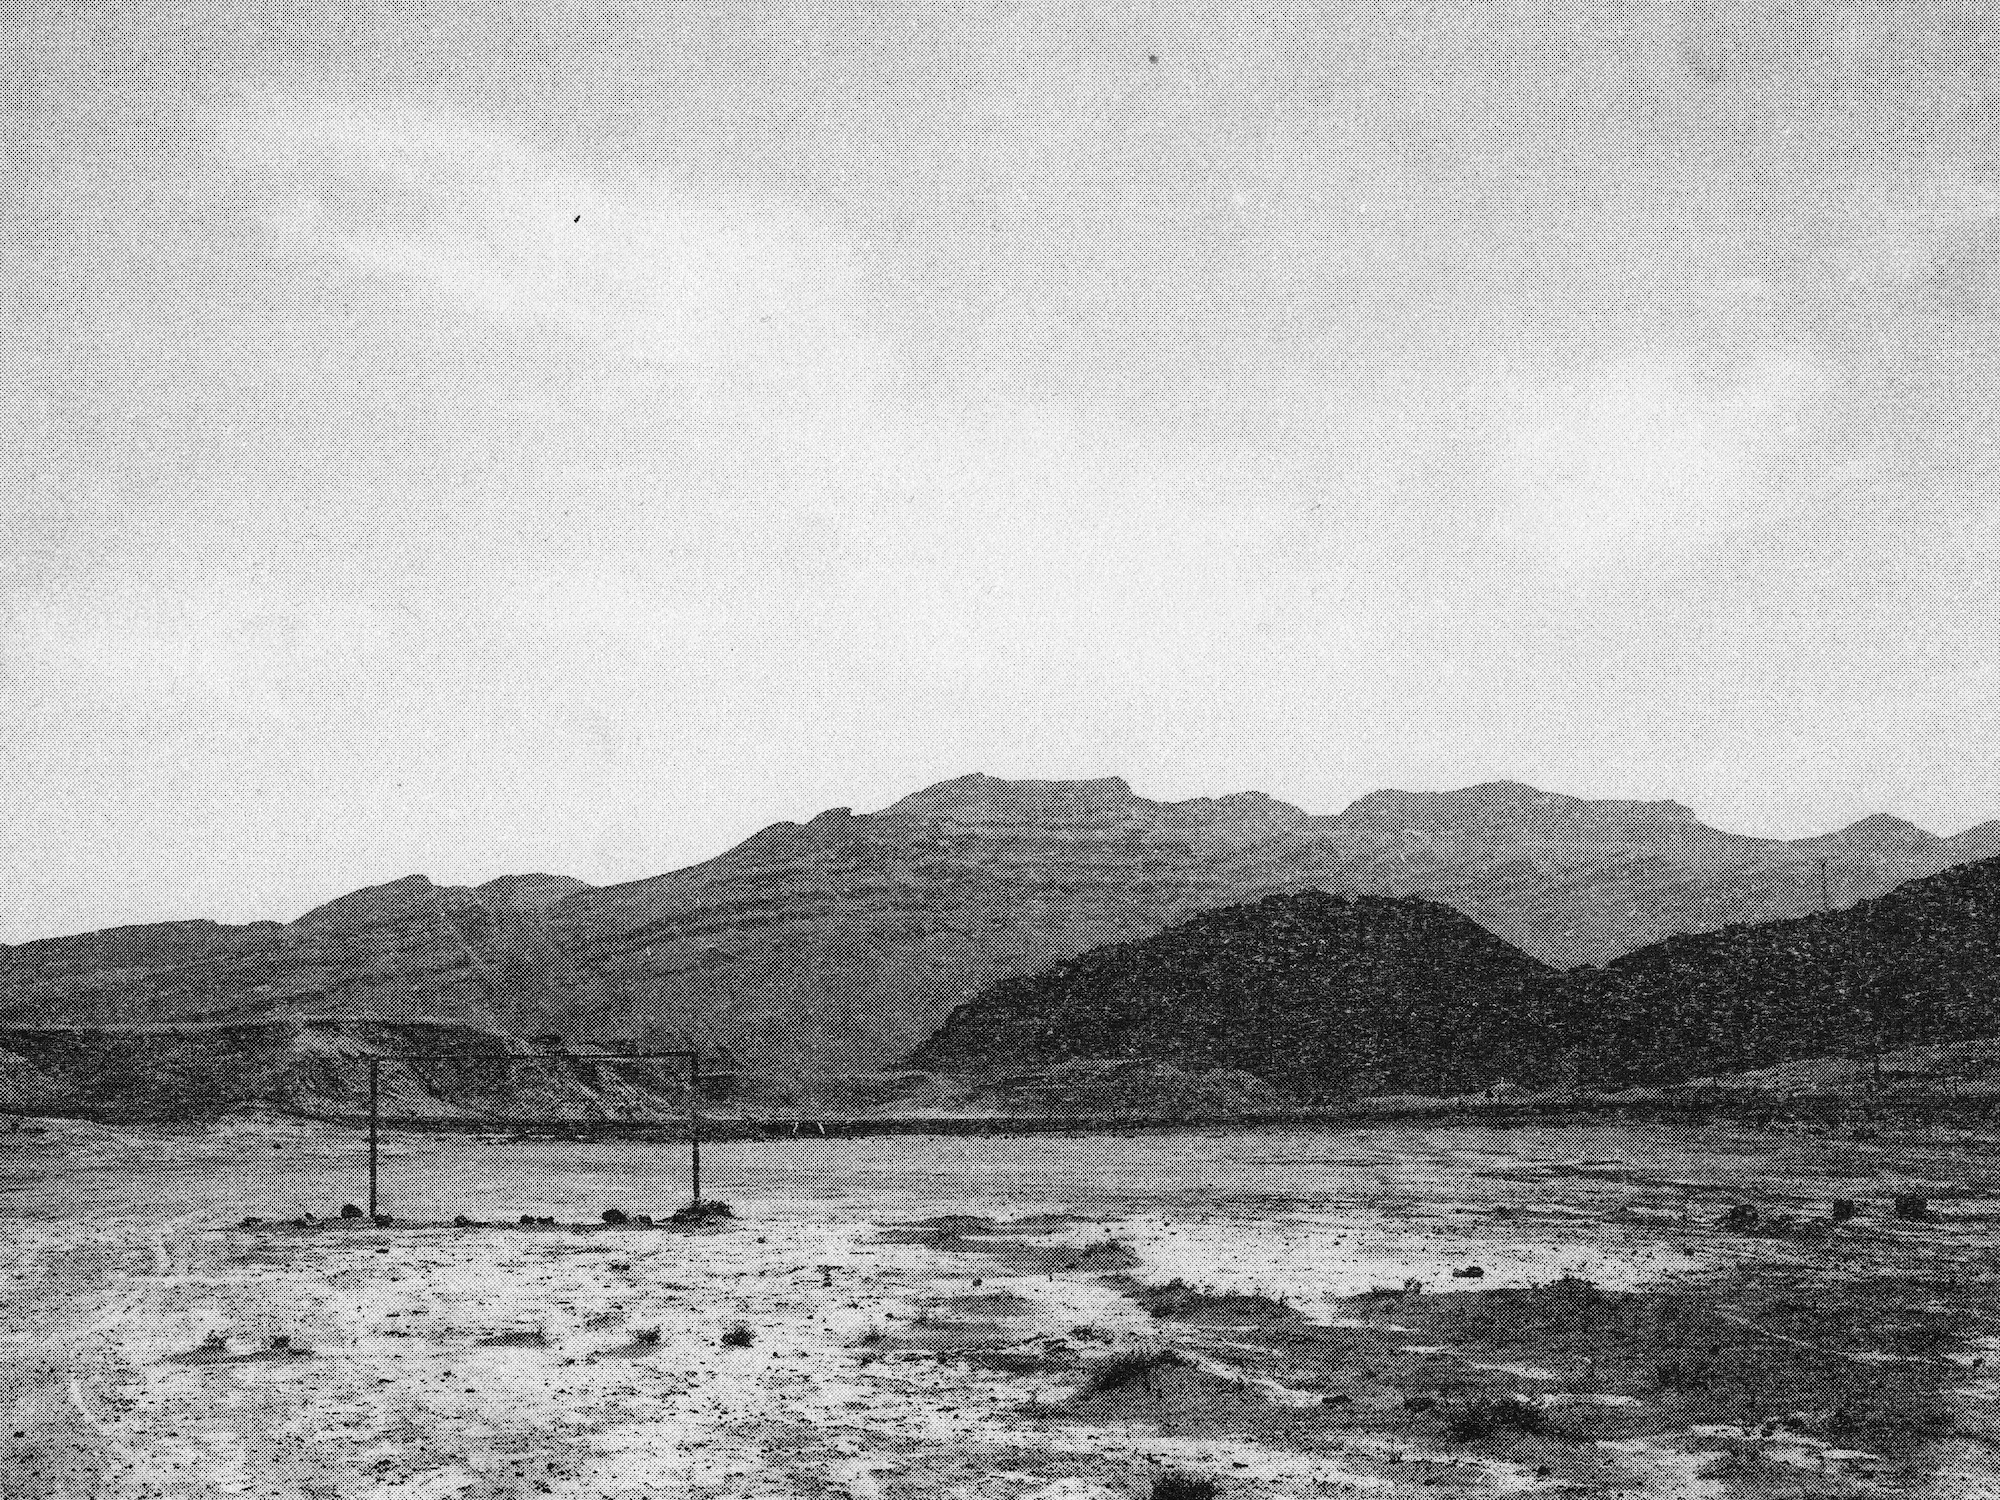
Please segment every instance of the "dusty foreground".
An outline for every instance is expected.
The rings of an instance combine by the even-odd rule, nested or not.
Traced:
[[[2000,1142],[1962,1133],[1862,1138],[1680,1126],[1517,1129],[1434,1126],[1301,1135],[1197,1133],[1085,1139],[889,1139],[735,1144],[711,1150],[704,1190],[735,1205],[735,1221],[695,1231],[601,1226],[605,1207],[665,1212],[687,1197],[684,1149],[392,1138],[382,1168],[387,1226],[239,1222],[331,1215],[366,1192],[355,1140],[309,1127],[252,1122],[174,1136],[53,1121],[0,1136],[0,1243],[8,1294],[0,1320],[0,1493],[10,1496],[822,1496],[1089,1497],[1142,1495],[1168,1469],[1216,1480],[1219,1494],[2000,1495],[1993,1360],[2000,1360]],[[1928,1193],[1933,1222],[1892,1218],[1890,1198]],[[1834,1198],[1860,1199],[1857,1218],[1830,1225]],[[523,1213],[590,1227],[521,1227]]]

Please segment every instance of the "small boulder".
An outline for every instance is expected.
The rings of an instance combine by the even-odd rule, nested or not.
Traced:
[[[355,1204],[348,1203],[342,1205],[339,1216],[343,1219],[359,1219],[365,1216],[363,1210]]]
[[[1450,1272],[1453,1277],[1459,1279],[1476,1279],[1483,1278],[1484,1274],[1483,1268],[1475,1264]]]
[[[372,1222],[376,1228],[389,1228],[394,1222],[392,1216],[378,1213],[373,1218]]]
[[[629,1216],[624,1212],[616,1208],[608,1208],[600,1215],[604,1223],[613,1226],[623,1225],[629,1222]]]

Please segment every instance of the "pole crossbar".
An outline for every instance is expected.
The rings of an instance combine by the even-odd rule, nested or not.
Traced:
[[[594,1062],[667,1060],[682,1059],[688,1061],[690,1090],[688,1116],[691,1156],[691,1194],[694,1204],[701,1204],[701,1135],[700,1124],[701,1052],[689,1048],[652,1052],[579,1053],[553,1051],[525,1054],[503,1053],[377,1053],[365,1058],[368,1070],[368,1218],[378,1218],[379,1142],[380,1113],[379,1104],[381,1067],[389,1062],[462,1061],[519,1065],[560,1060]]]

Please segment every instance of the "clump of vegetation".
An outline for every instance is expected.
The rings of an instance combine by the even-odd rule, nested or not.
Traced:
[[[1669,1359],[1660,1363],[1655,1371],[1655,1381],[1660,1389],[1668,1391],[1692,1391],[1700,1388],[1703,1383],[1704,1372],[1691,1361],[1680,1359]]]
[[[1146,1350],[1127,1350],[1110,1355],[1093,1366],[1083,1387],[1083,1395],[1095,1395],[1113,1392],[1151,1380],[1160,1370],[1188,1366],[1193,1362],[1172,1348]]]
[[[662,1341],[662,1330],[657,1325],[632,1329],[631,1338],[634,1347],[658,1347]]]
[[[1509,1431],[1525,1435],[1538,1435],[1548,1432],[1548,1416],[1541,1407],[1518,1397],[1509,1396],[1500,1398],[1474,1397],[1454,1405],[1447,1411],[1445,1419],[1446,1432],[1453,1441],[1461,1443],[1477,1442]]]
[[[203,1336],[198,1352],[209,1356],[222,1355],[228,1353],[228,1337],[225,1331],[212,1330]]]
[[[724,1346],[736,1348],[748,1348],[754,1343],[755,1335],[747,1325],[739,1321],[731,1325],[724,1333],[721,1340]]]
[[[696,1199],[674,1212],[670,1217],[671,1223],[698,1226],[735,1218],[734,1211],[731,1205],[721,1200],[709,1199]]]
[[[1169,1471],[1156,1476],[1149,1494],[1151,1500],[1213,1500],[1219,1493],[1219,1486],[1214,1479],[1181,1471]]]
[[[1224,1293],[1193,1286],[1178,1277],[1162,1285],[1135,1287],[1129,1294],[1154,1318],[1196,1319],[1210,1318],[1235,1322],[1272,1322],[1294,1318],[1297,1312],[1282,1300],[1255,1293]]]

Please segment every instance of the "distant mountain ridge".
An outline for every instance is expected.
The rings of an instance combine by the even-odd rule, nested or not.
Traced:
[[[1820,906],[1820,860],[1838,905],[2000,850],[2000,822],[1945,839],[1884,816],[1817,838],[1787,842],[1719,832],[1677,802],[1585,801],[1506,781],[1445,792],[1377,791],[1333,815],[1315,815],[1255,791],[1165,804],[1136,795],[1124,780],[1010,781],[974,774],[926,787],[873,814],[836,807],[804,823],[778,822],[709,861],[646,879],[597,889],[559,875],[508,875],[475,887],[441,887],[418,875],[339,898],[286,924],[160,923],[0,948],[0,1025],[91,1025],[325,1017],[447,1022],[513,1033],[703,1045],[755,1068],[855,1070],[890,1062],[923,1041],[955,1007],[997,983],[1111,944],[1139,941],[1205,911],[1308,890],[1425,899],[1456,909],[1539,961],[1560,967],[1603,962],[1668,936],[1798,916]]]

